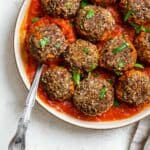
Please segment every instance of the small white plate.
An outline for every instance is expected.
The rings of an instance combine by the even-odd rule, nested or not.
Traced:
[[[37,99],[38,103],[42,106],[49,112],[61,119],[69,123],[82,127],[94,129],[105,129],[116,128],[124,126],[135,122],[149,115],[150,113],[150,109],[148,108],[147,108],[138,114],[134,116],[127,119],[115,121],[99,122],[95,122],[85,121],[79,120],[68,115],[64,113],[58,111],[51,107],[46,105],[39,97],[35,98]],[[22,60],[20,46],[20,28],[25,17],[25,16],[30,4],[30,0],[25,0],[20,12],[17,20],[15,32],[14,39],[14,47],[16,60],[19,71],[23,81],[27,88],[29,89],[30,85],[27,75],[25,71],[24,65]]]

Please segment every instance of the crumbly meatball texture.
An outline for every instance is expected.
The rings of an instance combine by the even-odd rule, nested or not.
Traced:
[[[114,98],[114,92],[113,88],[110,83],[108,83],[105,79],[93,77],[92,76],[88,78],[86,78],[83,80],[82,81],[75,91],[74,98],[73,96],[73,101],[78,110],[85,114],[85,115],[94,116],[99,115],[109,110],[113,104]]]
[[[70,66],[72,70],[83,71],[83,70],[88,72],[92,70],[93,69],[95,69],[98,64],[98,60],[99,56],[97,48],[95,45],[87,41],[80,39],[79,39],[70,45],[68,47],[64,54],[64,59],[66,63]]]
[[[67,47],[67,43],[64,35],[60,28],[55,24],[49,24],[51,25],[39,26],[35,26],[34,31],[33,29],[29,37],[29,43],[30,51],[33,57],[38,61],[44,63],[54,58],[57,58],[64,52]]]
[[[112,4],[116,4],[114,3],[118,0],[92,0],[92,3],[97,4],[103,7],[105,7]]]
[[[41,79],[41,84],[43,88],[46,92],[50,99],[53,99],[59,101],[67,100],[71,99],[72,95],[74,91],[74,84],[72,80],[72,76],[67,70],[67,69],[60,67],[49,68],[42,76]]]
[[[125,16],[129,11],[131,12],[132,10],[132,14],[130,13],[131,15],[129,16],[129,20],[133,21],[138,24],[144,24],[150,22],[150,1],[148,0],[121,0],[120,2],[120,6],[124,9],[122,9]]]
[[[77,11],[78,10],[80,6],[80,1],[82,0],[41,0],[42,7],[45,12],[49,15],[56,16],[63,16],[61,17],[67,18],[75,16]]]
[[[85,7],[84,8],[79,10],[76,17],[76,23],[75,25],[77,30],[80,35],[89,40],[94,42],[102,40],[105,40],[111,37],[111,32],[114,30],[115,26],[115,21],[114,19],[109,11],[99,6],[89,5]]]
[[[134,43],[135,45],[136,51],[137,49],[138,59],[148,64],[150,64],[150,33],[146,32],[141,32],[141,34],[137,36]]]
[[[150,100],[150,80],[149,76],[145,73],[141,71],[135,70],[131,70],[127,72],[122,76],[120,77],[118,82],[116,86],[116,94],[118,98],[119,99],[130,104],[137,105],[142,104]]]
[[[107,41],[104,45],[100,50],[100,56],[99,63],[100,67],[102,67],[112,71],[120,71],[122,72],[127,70],[133,68],[137,58],[137,53],[133,45],[129,40],[127,37],[120,35],[121,36],[117,36]],[[126,45],[127,43],[128,45],[128,46]]]

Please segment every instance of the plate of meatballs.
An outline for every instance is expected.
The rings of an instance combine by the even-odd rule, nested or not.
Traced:
[[[23,81],[29,90],[36,71],[38,62],[44,64],[37,95],[37,99],[38,103],[51,113],[61,119],[72,124],[82,127],[96,129],[106,129],[115,128],[127,125],[142,119],[150,114],[150,0],[25,0],[20,12],[16,25],[14,41],[16,62]]]

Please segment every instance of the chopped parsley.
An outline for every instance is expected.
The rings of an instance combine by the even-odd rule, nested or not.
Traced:
[[[122,72],[118,71],[115,71],[115,74],[118,76],[122,75]]]
[[[58,42],[53,46],[57,49],[59,49],[61,47],[61,43]]]
[[[95,14],[95,11],[92,9],[91,9],[87,12],[86,17],[88,19],[92,18]]]
[[[119,47],[116,48],[112,50],[112,53],[115,54],[122,51],[123,50],[128,47],[129,47],[129,44],[127,43],[125,43]]]
[[[76,84],[79,85],[80,83],[81,76],[80,73],[79,73],[75,71],[73,73],[73,79]]]
[[[107,79],[107,83],[108,81],[111,85],[113,82],[113,80],[111,79]]]
[[[37,22],[40,18],[39,17],[35,17],[31,19],[32,23],[33,23]]]
[[[90,76],[92,71],[97,67],[97,64],[93,64],[88,71],[88,76]]]
[[[134,12],[133,10],[129,10],[124,17],[124,18],[125,23]]]
[[[150,32],[150,28],[148,27],[141,26],[141,31],[146,32]]]
[[[92,65],[88,71],[88,72],[92,72],[97,66],[98,65],[94,63],[93,65],[92,63]]]
[[[137,24],[133,23],[135,22],[130,22],[130,25],[134,27],[137,34],[139,34],[141,31],[146,32],[150,32],[150,28],[148,27],[141,26]]]
[[[125,64],[125,62],[123,61],[119,61],[118,65],[120,69],[121,68],[124,68]]]
[[[134,67],[144,69],[144,66],[142,64],[136,63],[134,66]]]
[[[104,87],[100,90],[99,97],[100,101],[101,100],[106,96],[107,89],[108,88]]]
[[[40,46],[41,48],[45,48],[46,44],[49,42],[49,38],[45,37],[44,36],[41,40],[40,38]]]
[[[71,9],[71,4],[72,3],[68,2],[66,4],[65,2],[65,6],[67,9]]]
[[[82,50],[87,54],[88,54],[89,50],[89,49],[90,48],[86,47]]]
[[[81,7],[82,9],[86,6],[88,5],[88,0],[82,0],[80,5],[80,9]]]
[[[115,98],[113,105],[113,106],[118,107],[120,104],[118,100],[116,99]]]

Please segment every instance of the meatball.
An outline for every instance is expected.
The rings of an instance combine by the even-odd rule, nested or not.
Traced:
[[[64,35],[60,28],[60,27],[55,24],[51,24],[49,25],[33,26],[30,34],[27,40],[28,40],[29,45],[29,49],[33,57],[38,61],[44,63],[52,59],[57,58],[64,52],[67,47],[67,43]]]
[[[115,3],[117,1],[115,0],[93,0],[91,1],[95,4],[101,5],[102,7],[106,7],[107,6]]]
[[[76,23],[75,25],[77,30],[80,35],[89,40],[94,42],[102,40],[105,40],[111,37],[111,32],[114,30],[115,26],[115,21],[110,12],[107,10],[99,6],[87,5],[89,6],[84,7],[84,8],[79,10],[76,17]]]
[[[106,81],[108,80],[99,77],[95,77],[91,76],[87,78],[83,79],[80,84],[76,89],[73,98],[74,105],[75,105],[77,109],[87,115],[92,116],[100,115],[105,112],[109,110],[113,104],[114,98],[114,92],[113,88],[109,82]]]
[[[125,36],[119,35],[107,41],[104,45],[100,50],[100,56],[99,63],[100,67],[102,67],[115,72],[120,72],[125,71],[134,67],[135,62],[136,64],[137,55],[136,51],[134,47],[127,37]]]
[[[131,70],[127,72],[122,76],[120,77],[118,82],[116,86],[116,94],[118,98],[119,99],[130,104],[137,105],[144,103],[150,100],[150,80],[149,76],[145,73],[141,71],[135,70]]]
[[[70,45],[68,47],[65,53],[64,54],[64,59],[66,63],[70,66],[72,70],[82,71],[82,69],[85,71],[89,72],[90,71],[93,69],[95,69],[98,64],[98,54],[99,56],[98,52],[97,47],[93,44],[87,41],[80,39],[79,39]]]
[[[62,0],[64,1],[60,0],[41,0],[41,3],[44,11],[48,14],[54,16],[61,16],[65,18],[76,16],[75,15],[80,6],[80,1],[82,0]]]
[[[120,3],[120,5],[122,8],[124,15],[127,16],[126,20],[132,21],[138,24],[144,24],[149,22],[150,20],[150,0],[121,0]]]
[[[65,68],[61,67],[54,67],[47,70],[42,75],[41,80],[41,84],[43,88],[46,92],[49,97],[49,98],[60,101],[67,100],[71,98],[74,91],[74,84],[72,80],[72,76]]]
[[[142,33],[138,36],[136,38],[134,44],[135,42],[135,47],[137,51],[138,57],[138,59],[148,64],[150,64],[150,33],[146,32],[140,32]]]

